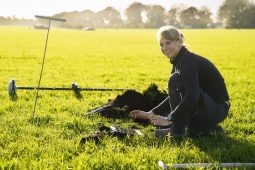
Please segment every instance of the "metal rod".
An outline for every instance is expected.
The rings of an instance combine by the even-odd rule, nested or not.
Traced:
[[[235,167],[255,167],[255,163],[221,163],[217,164],[211,163],[192,163],[190,164],[173,164],[172,167],[175,168],[206,168],[218,166],[219,167],[228,167],[226,168]]]
[[[135,89],[131,89],[119,88],[78,88],[78,90],[85,91],[120,91],[129,90],[133,90]]]
[[[38,99],[39,89],[41,81],[43,71],[45,58],[46,54],[47,45],[48,41],[49,32],[50,28],[51,20],[49,20],[48,29],[47,33],[45,46],[44,53],[43,57],[41,70],[39,79],[38,84],[36,91],[36,95],[33,111],[33,119],[34,121],[34,116],[36,108],[37,101]]]
[[[31,90],[38,90],[36,89],[43,90],[71,90],[86,91],[118,91],[131,90],[135,90],[133,89],[117,88],[77,88],[75,89],[67,87],[40,87],[28,86],[22,87],[23,86],[19,87],[16,87],[16,89]]]
[[[85,117],[95,113],[98,112],[102,111],[102,110],[106,109],[112,105],[109,104],[104,106],[103,106],[95,109],[89,112],[84,114],[83,116],[85,116]]]
[[[66,19],[55,18],[46,16],[43,16],[35,15],[36,18],[42,19],[51,20],[63,22],[66,22]]]
[[[164,161],[159,161],[158,164],[161,169],[170,169],[174,168],[179,169],[196,168],[209,168],[216,167],[227,168],[240,167],[238,168],[247,167],[255,167],[255,163],[190,163],[174,164],[168,165],[163,162]]]
[[[38,87],[40,88],[36,87],[31,87],[33,86],[29,87],[16,87],[16,89],[31,90],[38,90],[36,89],[43,90],[74,90],[72,88],[58,87]]]

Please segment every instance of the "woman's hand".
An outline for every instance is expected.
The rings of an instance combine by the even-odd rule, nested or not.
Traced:
[[[156,126],[169,126],[170,125],[174,123],[168,120],[164,117],[156,115],[153,115],[149,117],[151,123]]]
[[[150,111],[151,112],[147,112],[139,110],[134,110],[132,111],[131,111],[129,115],[133,118],[136,119],[136,118],[145,119],[149,119],[149,117],[154,115],[154,113]]]

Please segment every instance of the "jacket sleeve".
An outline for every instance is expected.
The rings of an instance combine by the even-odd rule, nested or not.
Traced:
[[[200,92],[199,82],[198,77],[198,69],[196,65],[193,61],[189,61],[185,63],[184,62],[180,70],[180,75],[184,85],[185,91],[183,98],[183,99],[180,103],[175,109],[171,111],[171,114],[169,114],[168,119],[174,120],[182,118],[185,118],[185,116],[188,116],[195,107],[199,100]]]

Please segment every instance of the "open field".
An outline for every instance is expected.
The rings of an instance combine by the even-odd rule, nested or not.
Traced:
[[[36,30],[24,27],[0,27],[0,169],[8,168],[17,169],[158,169],[158,161],[161,160],[167,164],[178,163],[207,162],[217,163],[222,162],[255,162],[255,40],[255,30],[182,30],[186,39],[189,49],[211,60],[216,65],[223,75],[228,89],[232,104],[228,118],[221,125],[226,131],[226,136],[216,136],[199,138],[186,138],[181,141],[169,139],[156,139],[153,135],[154,126],[144,127],[131,121],[115,120],[106,119],[98,115],[92,118],[84,118],[80,116],[88,110],[106,103],[109,99],[115,97],[122,92],[81,92],[82,97],[78,98],[70,91],[40,91],[36,113],[37,126],[32,123],[32,113],[35,96],[35,91],[17,91],[17,99],[11,100],[8,95],[7,86],[10,79],[15,78],[18,86],[37,86],[41,66],[46,34],[46,30]],[[41,86],[51,86],[56,87],[60,86],[69,87],[71,82],[75,82],[81,87],[133,88],[140,92],[146,89],[150,83],[156,83],[160,90],[166,90],[171,65],[161,53],[156,40],[156,30],[105,30],[87,31],[56,29],[52,29],[49,36],[48,46]],[[79,147],[79,140],[84,136],[91,134],[100,123],[107,125],[113,124],[128,127],[134,126],[141,127],[141,131],[146,134],[142,137],[129,138],[122,140],[111,137],[106,137],[97,145],[90,141],[83,146]]]

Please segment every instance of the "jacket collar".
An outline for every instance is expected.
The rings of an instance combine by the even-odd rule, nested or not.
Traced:
[[[185,46],[182,46],[179,52],[178,52],[177,56],[174,57],[173,60],[170,60],[170,63],[174,65],[176,65],[179,60],[180,60],[187,50]]]

